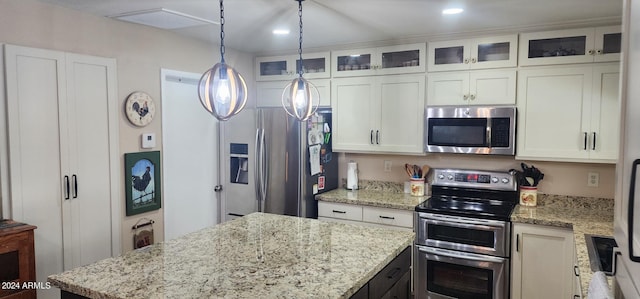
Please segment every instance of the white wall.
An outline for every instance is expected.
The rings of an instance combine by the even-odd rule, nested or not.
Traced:
[[[149,126],[142,128],[135,127],[128,122],[122,108],[119,117],[120,153],[122,166],[124,153],[141,151],[140,144],[140,134],[145,133],[156,133],[158,147],[152,149],[162,151],[161,116],[160,69],[164,68],[199,73],[204,72],[219,60],[219,46],[178,36],[172,33],[146,26],[117,21],[104,17],[99,17],[31,0],[0,0],[0,43],[12,44],[99,56],[116,58],[118,70],[118,98],[123,108],[126,96],[134,91],[145,91],[155,99],[157,109],[156,118]],[[125,217],[124,204],[121,214],[122,222],[122,251],[133,249],[131,227],[141,216],[155,220],[155,241],[162,241],[163,223],[163,209],[130,217]],[[251,55],[227,48],[225,59],[245,76],[249,84],[253,83],[253,60]],[[3,207],[9,206],[9,199],[3,195]],[[0,85],[0,98],[5,96],[2,85]],[[250,92],[250,106],[254,101],[254,94]],[[2,131],[0,136],[6,139],[6,132]],[[1,215],[8,219],[8,210]],[[119,196],[124,200],[124,189]]]

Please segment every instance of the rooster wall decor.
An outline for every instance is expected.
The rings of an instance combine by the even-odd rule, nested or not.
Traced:
[[[149,152],[129,153],[125,154],[125,183],[127,211],[127,216],[160,208],[160,198],[161,194],[160,187],[160,155],[158,150]]]
[[[126,101],[125,110],[127,117],[131,123],[135,125],[140,127],[145,126],[151,122],[155,114],[155,105],[153,99],[147,94],[143,92],[138,91],[134,92],[128,96]]]

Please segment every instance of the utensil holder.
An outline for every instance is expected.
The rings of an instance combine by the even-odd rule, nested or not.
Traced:
[[[537,187],[535,186],[521,186],[520,189],[520,197],[519,195],[520,200],[519,203],[523,206],[536,206],[537,204]]]
[[[413,196],[424,196],[425,187],[424,180],[423,178],[411,178],[410,183],[410,194]]]

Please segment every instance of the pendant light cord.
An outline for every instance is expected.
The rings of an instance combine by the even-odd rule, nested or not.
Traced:
[[[305,1],[303,0],[297,0],[299,3],[299,12],[298,10],[299,16],[299,58],[300,62],[299,69],[299,75],[301,79],[303,75],[303,65],[302,52],[303,32],[302,10],[302,1]]]
[[[220,47],[221,63],[225,63],[224,54],[225,54],[224,37],[225,37],[224,28],[225,21],[224,14],[224,9],[223,0],[220,0],[220,26],[221,30],[220,35]]]

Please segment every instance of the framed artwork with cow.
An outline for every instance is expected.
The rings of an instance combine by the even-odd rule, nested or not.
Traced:
[[[125,163],[125,184],[126,206],[126,215],[130,216],[158,209],[161,207],[161,186],[160,173],[161,169],[160,162],[160,151],[149,151],[147,152],[125,153],[124,157]]]

